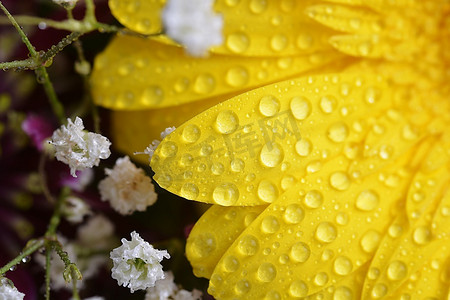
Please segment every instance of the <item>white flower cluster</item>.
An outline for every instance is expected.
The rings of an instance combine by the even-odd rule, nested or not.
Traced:
[[[159,145],[162,142],[156,139],[151,142],[151,144],[142,152],[136,152],[133,154],[145,154],[149,155],[149,163],[156,149]],[[172,126],[167,128],[162,132],[160,133],[161,139],[162,140],[174,131],[175,131],[176,127]]]
[[[98,166],[100,159],[105,159],[109,157],[111,153],[109,149],[111,143],[106,137],[95,133],[84,131],[83,121],[77,116],[74,123],[69,118],[67,126],[63,125],[53,133],[51,142],[55,147],[55,155],[57,159],[69,165],[72,177],[77,177],[75,172],[78,170],[83,170],[94,166]]]
[[[80,198],[73,196],[69,196],[63,204],[61,209],[63,215],[70,223],[74,223],[74,224],[82,222],[85,216],[91,215],[92,213],[89,206]]]
[[[100,182],[98,187],[101,195],[101,200],[105,201],[109,201],[111,206],[117,211],[123,215],[130,214],[135,211],[144,211],[149,206],[155,203],[157,199],[157,195],[154,190],[154,187],[149,177],[145,175],[144,171],[141,169],[136,167],[130,160],[128,156],[126,156],[117,160],[113,169],[104,169],[107,177]]]
[[[144,300],[166,300],[170,299],[179,300],[200,300],[203,294],[198,290],[195,289],[191,292],[179,288],[174,282],[174,277],[171,271],[167,272],[164,272],[165,278],[157,281],[154,287],[148,288]]]
[[[142,289],[143,290],[155,286],[156,281],[164,278],[164,273],[160,262],[165,258],[169,259],[170,257],[169,253],[165,250],[154,249],[152,245],[142,239],[134,230],[131,234],[131,241],[127,241],[124,237],[121,241],[123,245],[111,251],[110,256],[113,262],[112,274],[112,278],[116,279],[119,285],[130,288],[131,292]]]
[[[18,291],[16,287],[12,285],[11,284],[6,278],[1,278],[0,281],[0,299],[5,300],[21,300],[24,298],[25,294]]]
[[[195,56],[202,56],[206,55],[207,51],[210,47],[222,44],[223,40],[222,32],[223,22],[223,17],[213,11],[213,6],[214,0],[193,0],[189,1],[183,0],[169,0],[166,5],[162,13],[162,20],[164,25],[165,33],[174,40],[184,45],[189,54]]]

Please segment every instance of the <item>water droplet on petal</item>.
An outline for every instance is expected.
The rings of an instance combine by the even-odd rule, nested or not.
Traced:
[[[304,212],[302,208],[297,204],[289,204],[286,208],[284,214],[284,220],[288,223],[292,224],[296,224],[302,221],[304,217]]]
[[[198,126],[194,124],[189,124],[185,126],[182,132],[182,136],[183,140],[187,143],[193,143],[197,141],[200,138],[201,132]]]
[[[347,126],[345,123],[341,122],[334,123],[336,124],[331,125],[329,129],[328,130],[328,138],[332,141],[338,143],[345,141],[345,140],[348,136],[349,131]]]
[[[371,294],[372,298],[379,299],[383,297],[387,294],[387,289],[386,285],[379,283],[375,285],[371,292]]]
[[[353,267],[352,261],[347,257],[343,256],[338,256],[334,262],[334,270],[336,274],[344,276],[344,275],[348,275],[352,271]]]
[[[316,190],[311,190],[306,193],[304,200],[305,205],[308,207],[313,208],[317,208],[321,206],[323,202],[323,194]]]
[[[238,128],[239,122],[238,116],[232,111],[230,110],[224,110],[226,111],[221,111],[217,116],[215,124],[216,128],[220,133],[224,134],[228,134],[232,133]]]
[[[315,236],[318,241],[326,243],[330,243],[334,241],[336,239],[337,235],[337,230],[335,226],[332,223],[328,222],[323,222],[318,225],[316,229]]]
[[[338,190],[342,191],[347,190],[350,186],[350,180],[347,174],[343,172],[334,172],[330,177],[330,183],[332,187]]]
[[[231,183],[222,183],[222,184],[216,187],[213,192],[213,199],[215,203],[224,206],[228,206],[232,205],[238,200],[239,196],[239,191],[237,187],[233,184]]]
[[[258,193],[258,197],[263,201],[268,203],[272,203],[277,197],[278,195],[278,191],[275,185],[271,182],[267,180],[263,180],[259,183],[257,193]]]
[[[162,89],[160,87],[156,86],[149,86],[143,90],[141,97],[141,102],[146,105],[149,106],[154,106],[160,103],[161,103],[164,98],[164,93]]]
[[[279,230],[280,226],[280,225],[276,217],[272,216],[267,216],[262,220],[261,227],[262,231],[265,233],[274,233]]]
[[[258,279],[263,282],[270,282],[274,280],[277,274],[277,271],[274,265],[270,263],[266,262],[264,263],[263,263],[258,267],[257,274]]]
[[[227,36],[226,43],[227,48],[232,52],[237,53],[241,53],[245,52],[248,48],[250,43],[250,41],[247,35],[241,32],[236,32],[238,33],[233,33]]]
[[[243,295],[249,292],[251,288],[251,284],[246,280],[244,279],[242,279],[238,281],[235,286],[235,291],[237,295]]]
[[[273,116],[278,112],[280,108],[280,104],[279,100],[275,97],[271,95],[267,95],[267,96],[262,97],[259,104],[259,109],[261,113],[265,116],[269,117]]]
[[[282,148],[279,144],[275,143],[269,143],[271,142],[267,143],[263,146],[260,154],[260,158],[263,165],[267,167],[274,167],[280,164],[284,156]]]
[[[371,253],[376,250],[381,240],[381,236],[377,231],[373,230],[370,230],[365,233],[361,239],[360,243],[363,250],[368,253]]]
[[[366,190],[361,192],[358,196],[356,200],[356,207],[361,210],[364,211],[371,211],[375,209],[378,205],[379,201],[379,197],[377,193],[375,191],[371,190]]]
[[[289,287],[289,293],[292,297],[296,297],[297,298],[307,296],[309,289],[307,285],[304,281],[300,280],[298,280],[292,282]]]
[[[231,255],[226,257],[225,257],[223,261],[223,266],[226,272],[234,272],[238,269],[240,264],[237,258]]]
[[[328,114],[332,113],[335,109],[337,104],[337,101],[335,97],[330,95],[326,96],[325,96],[320,99],[320,107],[323,112],[327,114]]]
[[[236,67],[228,70],[226,74],[225,79],[228,84],[233,87],[237,87],[245,85],[248,81],[249,77],[248,71],[244,68],[242,67]]]
[[[238,244],[238,248],[240,252],[244,255],[248,256],[255,255],[259,249],[259,243],[257,239],[252,235],[245,235],[245,236],[241,238]]]
[[[298,262],[302,263],[306,262],[309,258],[311,253],[310,249],[308,245],[302,242],[298,242],[291,247],[290,256],[290,257],[294,262]]]
[[[180,192],[181,196],[189,200],[196,200],[199,194],[199,190],[197,186],[195,184],[191,183],[185,183],[182,187]]]
[[[413,233],[413,241],[419,245],[424,245],[430,242],[431,240],[431,232],[429,228],[425,226],[420,226],[416,228]]]
[[[231,160],[231,170],[234,172],[240,172],[244,169],[245,165],[244,161],[238,158]]]
[[[194,91],[199,94],[206,94],[210,93],[214,90],[215,86],[215,80],[213,76],[209,74],[201,74],[196,77],[194,83]]]
[[[316,275],[314,278],[314,283],[318,286],[324,286],[328,281],[328,277],[327,273],[323,272],[321,272],[317,274]]]
[[[387,270],[387,274],[389,279],[395,281],[400,280],[406,277],[407,275],[407,268],[406,264],[401,261],[396,260],[390,263]]]
[[[302,139],[296,143],[295,148],[297,154],[303,157],[307,156],[310,154],[312,147],[312,145],[310,141],[306,139]]]

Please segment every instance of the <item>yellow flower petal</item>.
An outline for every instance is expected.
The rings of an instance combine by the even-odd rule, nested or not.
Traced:
[[[279,1],[244,0],[240,1],[216,0],[214,6],[215,10],[224,16],[224,42],[222,46],[213,48],[212,52],[216,53],[266,57],[275,56],[289,56],[315,52],[321,52],[331,48],[326,39],[334,32],[325,28],[310,20],[304,13],[307,2],[287,0]],[[164,0],[149,0],[145,1],[133,0],[110,0],[109,5],[114,16],[127,27],[137,32],[145,34],[160,32],[162,27],[160,15],[165,2]],[[242,26],[242,20],[245,20],[245,26]]]
[[[348,166],[348,160],[342,156],[327,162],[319,173],[305,175],[304,180],[281,196],[265,210],[258,217],[239,237],[224,255],[211,276],[209,292],[218,299],[240,298],[255,299],[262,299],[270,293],[278,293],[280,298],[303,297],[323,291],[332,285],[340,284],[341,280],[354,272],[371,260],[376,251],[391,221],[390,213],[405,193],[410,181],[412,174],[404,174],[400,171],[412,158],[403,159],[382,170],[400,176],[397,186],[389,186],[380,180],[380,172],[373,173],[364,178],[352,179],[345,171]],[[231,272],[224,270],[223,265],[228,255],[237,258],[241,267]],[[242,295],[238,289],[242,281],[247,281],[250,288]],[[244,245],[252,245],[254,251],[248,254]]]
[[[267,206],[257,206],[241,208],[231,207],[225,207],[214,205],[206,212],[202,216],[195,225],[189,235],[186,247],[186,254],[193,268],[194,274],[199,277],[203,277],[210,278],[211,275],[218,262],[228,248],[247,226],[249,226],[253,221]],[[230,256],[226,261],[224,267],[228,270],[233,270],[239,267],[238,261]]]
[[[162,27],[161,24],[161,10],[166,0],[147,0],[143,1],[137,0],[109,0],[109,6],[113,15],[124,25],[134,31],[144,34],[148,34],[160,32]]]
[[[382,167],[388,160],[398,158],[420,139],[421,134],[403,136],[403,130],[410,123],[389,107],[394,107],[393,95],[387,92],[388,85],[381,76],[371,75],[349,72],[344,75],[315,76],[282,82],[246,93],[213,107],[184,124],[162,142],[156,151],[151,163],[157,183],[175,194],[182,194],[181,187],[188,182],[198,187],[199,192],[184,198],[227,206],[232,205],[259,205],[272,202],[277,196],[302,179],[305,174],[318,172],[326,162],[340,154],[356,162],[350,166],[352,176],[361,176]]]
[[[181,48],[145,39],[129,36],[116,36],[101,55],[97,56],[92,77],[93,96],[97,104],[110,108],[128,110],[168,107],[222,95],[227,95],[304,73],[342,60],[342,55],[333,50],[300,56],[294,56],[278,58],[265,58],[262,62],[260,58],[219,55],[213,55],[208,59],[187,57]],[[329,71],[334,70],[330,65]]]
[[[136,152],[142,152],[154,139],[161,140],[160,133],[166,128],[173,126],[177,127],[189,119],[209,108],[225,100],[222,96],[215,98],[188,103],[180,105],[175,109],[171,107],[150,110],[130,111],[111,111],[112,140],[114,141],[114,147],[120,151],[131,156]],[[148,165],[149,159],[148,155],[137,155],[132,158],[143,163]]]

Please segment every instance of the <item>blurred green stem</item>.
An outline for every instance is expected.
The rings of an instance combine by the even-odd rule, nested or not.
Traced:
[[[2,276],[8,271],[15,266],[21,263],[23,258],[24,259],[25,259],[44,245],[44,239],[36,239],[38,240],[34,240],[30,241],[20,254],[1,268],[0,269],[0,277]]]

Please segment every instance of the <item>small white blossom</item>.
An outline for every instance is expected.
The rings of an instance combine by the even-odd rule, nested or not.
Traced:
[[[113,169],[104,169],[107,177],[100,182],[98,187],[101,195],[101,200],[105,201],[109,201],[111,206],[117,211],[123,215],[130,214],[135,211],[144,211],[149,206],[155,203],[157,199],[157,195],[154,190],[154,187],[149,177],[145,175],[144,171],[141,169],[136,167],[130,160],[128,156],[118,159]]]
[[[98,166],[100,159],[105,159],[110,156],[110,152],[109,148],[111,144],[107,138],[99,134],[84,131],[83,121],[77,116],[74,123],[69,118],[67,126],[63,125],[53,133],[51,142],[55,147],[55,155],[57,159],[69,165],[72,177],[77,177],[75,172],[78,170],[83,170],[94,166]]]
[[[169,0],[166,5],[162,13],[162,19],[166,34],[174,40],[184,45],[188,53],[194,56],[204,56],[209,48],[212,46],[220,45],[223,41],[222,31],[223,23],[223,17],[213,11],[213,6],[214,0],[194,0],[190,1],[182,0]]]
[[[200,300],[202,296],[202,292],[198,290],[194,289],[192,292],[186,291],[188,290],[181,289],[174,295],[173,299],[176,300]]]
[[[143,152],[136,152],[133,154],[145,154],[149,155],[149,162],[150,162],[155,151],[161,142],[161,141],[154,139],[151,143]],[[167,128],[163,131],[160,134],[162,140],[174,131],[176,130],[176,127],[172,126]]]
[[[62,207],[62,212],[65,217],[69,222],[74,223],[78,223],[82,222],[83,218],[88,215],[92,214],[92,213],[89,206],[81,199],[77,197],[73,196],[68,196]]]
[[[5,300],[21,300],[24,298],[25,294],[18,291],[16,287],[12,285],[11,284],[6,278],[1,278],[0,281],[0,299]]]
[[[77,231],[77,240],[82,247],[90,247],[91,249],[102,250],[111,249],[114,237],[113,235],[114,231],[114,226],[112,222],[108,219],[102,215],[97,215],[90,218],[87,223],[79,227]]]
[[[165,129],[165,130],[160,133],[161,139],[163,139],[177,129],[175,128],[177,127],[171,126],[173,127],[169,127]]]
[[[129,288],[133,294],[135,290],[144,290],[155,285],[156,281],[164,278],[161,262],[163,258],[169,259],[170,257],[169,253],[165,250],[154,249],[152,245],[142,239],[134,230],[131,234],[131,241],[127,241],[124,237],[121,241],[123,245],[111,251],[110,256],[113,262],[112,274],[112,278],[117,280],[118,284]]]
[[[168,271],[169,272],[164,272],[164,279],[163,279],[156,281],[155,286],[153,287],[148,288],[146,292],[145,299],[143,300],[164,300],[169,299],[169,297],[173,295],[178,289],[178,288],[174,282],[174,277],[172,272]]]

